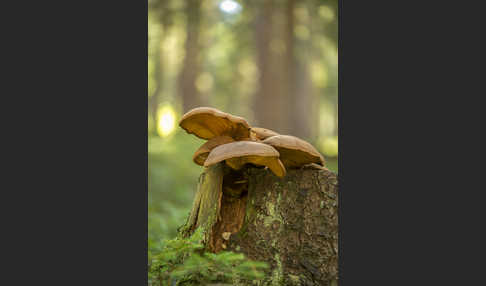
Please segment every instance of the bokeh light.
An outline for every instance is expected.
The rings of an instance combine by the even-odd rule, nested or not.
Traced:
[[[221,2],[219,6],[220,10],[226,13],[231,14],[235,14],[241,11],[241,6],[238,2],[231,0],[225,0]]]
[[[338,154],[338,138],[337,136],[333,136],[331,137],[327,137],[322,140],[321,143],[322,150],[325,156],[332,157],[336,157]]]
[[[176,117],[175,113],[173,109],[170,105],[166,105],[159,109],[157,119],[157,132],[161,137],[165,137],[172,133],[174,131],[175,127],[175,121]]]

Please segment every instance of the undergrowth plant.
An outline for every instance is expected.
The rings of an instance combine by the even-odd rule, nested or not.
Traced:
[[[236,253],[228,251],[224,251],[216,254],[204,251],[204,247],[201,242],[203,237],[202,231],[198,228],[193,235],[186,239],[178,238],[170,240],[165,240],[159,253],[155,254],[149,253],[149,285],[157,286],[176,285],[204,285],[214,283],[229,283],[232,285],[240,281],[249,280],[256,281],[264,278],[264,274],[263,270],[268,267],[267,263],[248,260],[242,253]]]

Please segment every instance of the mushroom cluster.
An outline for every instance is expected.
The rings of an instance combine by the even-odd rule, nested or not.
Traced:
[[[251,127],[244,118],[232,115],[210,107],[197,107],[183,115],[179,124],[186,132],[208,141],[204,144],[194,153],[193,160],[196,164],[207,167],[222,161],[233,170],[240,170],[246,165],[252,165],[256,167],[264,167],[269,169],[277,176],[282,177],[286,176],[286,169],[307,167],[318,168],[324,167],[325,162],[323,156],[309,143],[299,138],[288,135],[281,135],[274,131],[258,127]]]
[[[258,127],[251,127],[244,118],[232,115],[210,107],[197,107],[184,114],[179,124],[187,133],[192,134],[207,141],[193,154],[193,160],[196,164],[206,167],[205,174],[200,182],[194,203],[184,233],[189,234],[198,226],[204,226],[207,231],[207,238],[209,249],[215,253],[226,248],[231,236],[239,232],[242,227],[246,213],[246,206],[249,190],[249,175],[247,167],[262,168],[267,168],[278,177],[284,177],[288,169],[297,168],[310,169],[322,169],[325,163],[323,158],[313,146],[304,140],[288,135],[281,135],[271,130]]]

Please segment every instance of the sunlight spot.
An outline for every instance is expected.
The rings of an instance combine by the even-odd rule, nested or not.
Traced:
[[[161,137],[165,137],[167,136],[174,131],[175,127],[175,113],[173,109],[170,105],[167,105],[159,109],[157,116],[157,132]]]
[[[324,154],[325,155],[329,157],[336,157],[338,154],[338,140],[337,136],[332,136],[334,137],[327,137],[322,140],[321,143],[322,150]]]
[[[319,123],[319,137],[325,138],[331,136],[335,134],[337,125],[336,118],[336,113],[335,115],[336,110],[334,106],[330,103],[326,101],[327,102],[322,102],[320,106]]]
[[[325,20],[325,21],[330,22],[334,20],[335,16],[333,11],[330,7],[323,5],[321,6],[320,6],[318,10],[319,16]]]
[[[241,5],[235,1],[231,0],[225,0],[220,3],[219,7],[221,10],[222,11],[229,14],[235,14],[241,11]]]
[[[322,88],[326,87],[328,82],[328,72],[326,67],[322,64],[316,61],[314,61],[309,65],[310,73],[312,81],[317,87]]]

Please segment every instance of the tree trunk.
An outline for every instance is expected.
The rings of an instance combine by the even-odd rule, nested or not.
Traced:
[[[158,121],[158,117],[157,113],[163,90],[164,77],[165,55],[161,51],[161,45],[165,40],[169,26],[170,26],[171,16],[167,6],[168,6],[167,1],[159,1],[155,2],[152,2],[152,9],[158,12],[157,14],[157,19],[160,24],[162,28],[162,32],[159,39],[157,36],[156,38],[151,40],[156,42],[156,47],[154,55],[153,53],[154,63],[154,71],[155,89],[152,95],[149,99],[148,106],[149,104],[149,112],[152,118],[154,126],[152,133],[152,135],[158,135],[157,130]]]
[[[193,108],[205,105],[196,87],[196,81],[199,71],[199,34],[201,11],[201,1],[197,0],[186,1],[186,6],[185,10],[187,17],[186,28],[185,55],[182,69],[179,76],[179,90],[182,100],[183,111],[184,113]]]
[[[318,114],[318,101],[315,93],[316,91],[309,72],[309,65],[313,60],[320,61],[322,60],[315,57],[312,48],[312,31],[310,23],[311,19],[304,20],[294,19],[293,14],[296,5],[291,1],[289,1],[287,15],[289,23],[288,25],[293,27],[289,36],[293,44],[292,54],[288,56],[292,59],[291,69],[292,73],[291,78],[289,78],[292,88],[288,88],[291,92],[290,100],[289,121],[290,134],[314,143],[317,136],[317,129],[315,123],[319,121]],[[303,26],[309,29],[311,36],[307,39],[295,38],[293,28],[297,26]],[[309,10],[313,8],[306,6],[305,1],[300,3],[301,8],[305,7]]]
[[[256,50],[256,60],[260,76],[257,91],[253,98],[253,107],[255,111],[255,118],[258,126],[268,128],[282,134],[289,134],[288,125],[288,117],[287,113],[289,101],[289,93],[287,90],[287,70],[289,69],[285,44],[284,37],[284,31],[281,23],[275,20],[275,14],[282,13],[282,8],[278,1],[268,0],[258,4],[259,9],[256,13],[254,26]]]
[[[287,170],[287,175],[283,178],[279,178],[266,169],[248,168],[240,172],[232,171],[222,163],[207,168],[200,177],[198,189],[192,210],[188,220],[181,230],[183,236],[189,235],[198,227],[202,227],[205,234],[204,243],[209,251],[217,252],[227,250],[244,253],[250,259],[267,262],[270,266],[267,275],[262,285],[337,285],[338,233],[338,219],[337,215],[338,199],[338,187],[336,175],[327,169],[304,169]],[[226,191],[233,183],[243,181],[248,182],[238,199]]]
[[[300,62],[296,62],[294,66],[296,77],[293,79],[294,83],[294,93],[291,99],[291,111],[289,112],[290,122],[290,134],[314,143],[317,136],[314,122],[319,122],[318,116],[318,102],[315,94],[315,90],[310,77],[307,63],[302,61]]]
[[[154,127],[151,135],[157,135],[158,116],[157,113],[160,100],[160,96],[162,89],[163,77],[163,73],[162,69],[163,65],[160,50],[160,45],[162,41],[157,39],[157,46],[154,56],[153,54],[154,62],[154,71],[155,89],[151,97],[149,97],[149,111],[151,115],[153,121]],[[161,36],[164,37],[164,35]],[[164,32],[165,34],[165,29]]]

